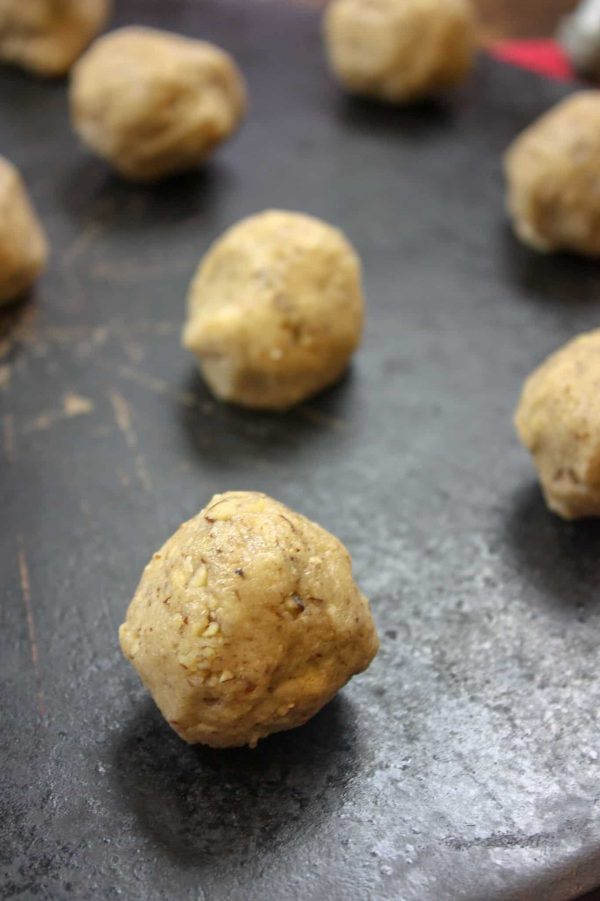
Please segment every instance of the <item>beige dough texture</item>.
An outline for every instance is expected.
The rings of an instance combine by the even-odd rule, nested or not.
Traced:
[[[508,187],[508,207],[516,233],[523,242],[538,251],[573,251],[592,256],[600,255],[600,91],[584,91],[573,95],[560,103],[523,132],[512,144],[505,157],[505,170]]]
[[[48,247],[44,231],[32,207],[23,182],[17,169],[5,158],[0,157],[0,306],[16,299],[30,287],[46,266],[48,254]]]
[[[254,745],[268,734],[300,726],[320,710],[352,676],[366,669],[378,650],[378,641],[368,602],[353,581],[350,556],[342,544],[321,527],[264,494],[240,491],[216,495],[198,515],[182,525],[154,556],[146,568],[119,633],[122,650],[138,672],[167,721],[185,741],[220,747]]]
[[[17,65],[43,76],[58,76],[66,74],[91,40],[102,30],[108,19],[112,6],[111,0],[0,0],[0,60]]]
[[[243,79],[232,58],[213,44],[146,27],[127,27],[112,32],[95,42],[73,69],[70,98],[73,125],[82,140],[126,178],[139,181],[151,181],[197,166],[219,144],[233,133],[245,112],[246,94]]]
[[[515,419],[516,428],[521,439],[533,456],[547,503],[554,512],[567,519],[600,515],[600,329],[578,336],[549,357],[526,381]]]
[[[467,0],[332,0],[325,11],[323,27],[327,54],[332,72],[350,92],[386,101],[400,103],[415,100],[461,82],[472,69],[475,55],[475,22],[472,8]]]
[[[360,263],[356,253],[340,231],[313,217],[293,212],[267,211],[238,222],[217,241],[202,260],[189,290],[188,317],[182,336],[183,345],[197,356],[202,374],[217,397],[249,407],[277,410],[289,408],[336,381],[341,376],[360,340],[363,324],[363,300]]]

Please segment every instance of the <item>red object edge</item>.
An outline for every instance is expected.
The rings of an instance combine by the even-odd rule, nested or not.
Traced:
[[[564,81],[573,80],[576,76],[566,55],[558,43],[552,40],[542,39],[507,41],[492,44],[487,48],[489,53],[495,58],[522,68],[539,73],[553,79]]]

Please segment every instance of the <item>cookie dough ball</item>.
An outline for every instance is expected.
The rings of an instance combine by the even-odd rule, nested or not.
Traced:
[[[340,231],[313,217],[293,212],[269,211],[244,219],[227,231],[202,260],[191,286],[188,301],[188,319],[183,332],[183,345],[197,355],[202,374],[217,397],[249,407],[277,410],[288,408],[338,380],[360,340],[363,323],[363,301],[360,263],[356,253]]]
[[[71,111],[74,128],[85,143],[126,178],[139,181],[151,181],[194,167],[207,157],[214,147],[230,136],[237,126],[245,110],[245,89],[243,79],[232,58],[226,53],[212,44],[149,28],[130,27],[117,30],[96,41],[74,68],[71,85]]]
[[[600,515],[600,329],[577,337],[547,359],[526,381],[515,419],[517,430],[522,441],[533,455],[548,506],[555,512],[566,519]]]
[[[300,726],[319,711],[351,677],[367,668],[378,650],[378,640],[367,601],[353,581],[350,556],[342,544],[321,527],[263,494],[252,492],[230,492],[214,496],[206,508],[179,528],[147,565],[120,632],[122,651],[133,664],[169,724],[185,741],[220,747],[254,745],[268,734]]]
[[[352,92],[386,101],[402,103],[416,99],[461,82],[473,67],[475,44],[475,31],[473,11],[467,0],[331,0],[324,17],[324,35],[329,63],[334,74]]]
[[[110,0],[0,0],[0,61],[16,64],[43,76],[60,76],[66,73],[88,44],[104,27],[112,7]]]
[[[505,159],[505,169],[508,186],[508,206],[516,233],[523,242],[538,251],[572,251],[595,256],[600,254],[600,91],[587,91],[578,93],[564,100],[520,135],[508,150]]]
[[[19,172],[8,160],[0,156],[0,305],[5,304],[17,298],[30,287],[45,267],[48,255],[48,247],[43,229],[32,207]]]

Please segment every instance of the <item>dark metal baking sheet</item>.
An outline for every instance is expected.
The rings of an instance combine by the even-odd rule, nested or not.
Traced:
[[[52,241],[52,264],[30,302],[2,319],[0,500],[2,521],[0,852],[3,897],[169,899],[256,901],[275,899],[567,899],[600,883],[599,594],[600,528],[596,522],[565,524],[545,511],[530,462],[514,438],[510,419],[523,377],[545,354],[575,333],[599,324],[600,267],[594,263],[536,256],[516,245],[504,220],[500,155],[514,135],[567,89],[482,59],[472,83],[446,100],[399,112],[344,98],[325,73],[315,12],[264,3],[122,1],[118,21],[144,21],[213,39],[234,52],[249,79],[251,111],[240,135],[199,172],[150,188],[124,185],[77,145],[70,132],[64,83],[45,83],[7,69],[0,73],[0,149],[22,168]],[[346,541],[381,631],[382,651],[371,669],[305,728],[264,741],[256,751],[215,752],[187,747],[165,726],[117,648],[117,627],[150,552],[216,490],[262,489],[316,519]],[[285,417],[254,414],[218,405],[208,395],[178,341],[187,284],[199,257],[227,225],[267,206],[304,210],[343,226],[364,257],[369,319],[364,345],[344,383]]]

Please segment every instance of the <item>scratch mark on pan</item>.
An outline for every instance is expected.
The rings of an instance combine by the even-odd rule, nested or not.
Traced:
[[[34,320],[36,312],[33,308],[31,315],[23,316],[23,320],[10,336],[25,343],[36,343],[45,342],[71,347],[83,341],[88,341],[95,346],[103,346],[111,335],[120,338],[125,335],[166,337],[178,333],[181,328],[180,323],[165,320],[154,322],[149,322],[142,320],[124,322],[115,318],[101,326],[95,325],[53,325],[37,326]],[[10,351],[11,346],[3,344],[5,340],[2,336],[0,320],[0,359]]]
[[[92,342],[94,346],[101,346],[106,343],[109,335],[109,329],[105,326],[98,326],[93,328],[92,335]]]
[[[14,463],[16,458],[15,447],[15,439],[14,418],[13,414],[5,414],[3,417],[3,428],[4,450],[6,459],[8,463]]]
[[[46,707],[41,681],[38,646],[31,598],[31,583],[22,533],[17,533],[17,552],[21,593],[25,610],[31,656],[37,687],[37,705],[40,716],[45,717]]]
[[[94,221],[86,224],[82,230],[65,251],[62,258],[61,264],[63,268],[70,268],[86,251],[101,233],[105,228],[99,221]]]
[[[87,499],[81,497],[79,506],[84,518],[90,534],[96,537],[97,533],[96,523],[91,506]],[[102,593],[102,604],[109,628],[111,634],[116,631],[116,626],[113,620],[106,595]]]
[[[38,416],[22,428],[25,434],[37,431],[43,431],[48,429],[55,424],[60,421],[91,413],[94,408],[93,402],[89,399],[71,392],[67,392],[63,398],[62,408],[58,410],[49,411]]]
[[[114,387],[109,392],[109,397],[117,426],[123,435],[127,446],[132,452],[136,471],[142,488],[148,493],[152,492],[152,484],[144,457],[139,450],[138,439],[133,424],[129,405],[125,399]]]
[[[124,284],[135,283],[149,279],[153,280],[165,274],[189,273],[190,269],[189,263],[184,260],[174,260],[168,264],[162,263],[141,265],[125,261],[120,263],[115,263],[108,261],[98,261],[91,268],[92,279]]]
[[[317,424],[326,426],[338,431],[346,429],[346,423],[340,418],[325,414],[313,407],[305,405],[298,409],[298,413],[308,420]]]
[[[144,350],[142,346],[131,340],[124,335],[120,335],[119,337],[124,350],[131,363],[140,363],[144,357]]]
[[[201,401],[191,392],[174,389],[167,381],[126,364],[120,364],[112,360],[95,357],[95,362],[114,373],[115,371],[123,378],[145,388],[155,394],[166,397],[190,408],[197,407],[205,414],[213,413],[215,408],[214,403]]]
[[[87,224],[77,236],[70,246],[65,251],[59,264],[62,271],[71,305],[76,308],[80,308],[84,295],[84,288],[76,270],[76,263],[87,251],[91,245],[105,228],[101,223],[95,221]]]
[[[92,412],[94,408],[93,402],[89,399],[71,392],[68,392],[63,399],[63,412],[66,417],[71,417],[86,414]]]
[[[137,437],[132,424],[129,406],[123,396],[113,388],[109,393],[110,400],[112,405],[116,423],[124,437],[127,445],[132,450],[137,448]]]
[[[11,368],[9,364],[0,365],[0,390],[4,390],[9,386],[11,377]]]
[[[180,391],[174,390],[166,381],[132,367],[125,365],[118,365],[117,370],[122,377],[130,380],[158,395],[169,397],[176,400],[183,405],[191,408],[197,404],[197,400],[192,392]]]
[[[130,485],[130,481],[129,476],[118,467],[117,466],[116,473],[118,478],[124,488],[128,488]]]

